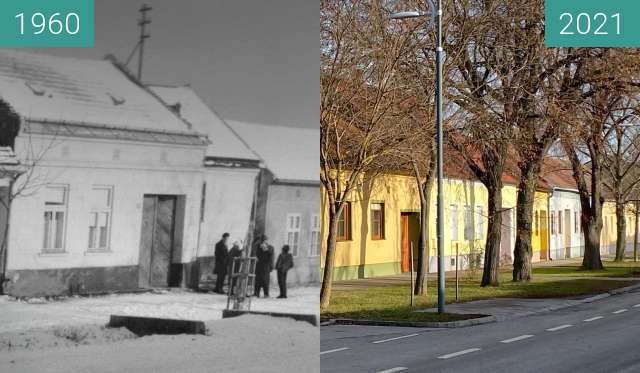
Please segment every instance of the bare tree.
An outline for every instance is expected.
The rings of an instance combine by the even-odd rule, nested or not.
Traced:
[[[321,164],[320,178],[326,198],[329,218],[321,295],[321,309],[327,308],[330,300],[339,218],[350,195],[362,182],[362,178],[371,171],[380,168],[383,161],[404,139],[395,129],[394,124],[404,116],[399,104],[403,101],[404,94],[395,76],[399,60],[411,43],[411,33],[396,33],[388,20],[388,10],[382,6],[383,1],[347,0],[335,1],[327,0],[321,2],[321,140],[320,144]]]
[[[612,195],[615,203],[617,232],[615,262],[625,260],[626,240],[626,221],[627,203],[636,200],[640,183],[640,132],[637,127],[638,123],[636,115],[638,104],[637,100],[633,96],[625,98],[625,105],[618,114],[622,119],[614,122],[614,126],[609,133],[609,138],[605,140],[604,173],[603,182]]]
[[[561,136],[562,145],[572,165],[573,175],[579,190],[582,211],[581,222],[585,238],[585,251],[582,267],[591,270],[603,268],[600,253],[600,237],[602,226],[602,207],[604,202],[603,183],[607,143],[617,128],[628,120],[628,116],[624,114],[628,100],[635,88],[637,51],[608,49],[588,49],[579,51],[583,60],[576,68],[575,79],[577,83],[572,86],[575,101],[565,106],[565,118],[569,125]]]
[[[502,52],[502,47],[511,42],[503,32],[502,23],[510,23],[511,11],[507,1],[453,0],[446,11],[449,15],[447,25],[447,58],[454,67],[447,77],[447,93],[450,99],[464,114],[460,116],[459,124],[449,130],[449,143],[460,155],[477,178],[486,188],[488,193],[487,210],[488,221],[481,286],[499,286],[499,267],[502,219],[502,192],[506,158],[513,138],[513,109],[514,101],[518,96],[519,86],[501,86],[509,81],[499,81],[500,77],[511,76],[511,72],[503,70],[503,66],[509,66],[510,55]]]

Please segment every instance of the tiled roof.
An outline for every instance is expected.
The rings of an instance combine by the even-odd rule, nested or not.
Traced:
[[[249,123],[227,120],[227,122],[233,129],[263,161],[268,169],[281,181],[308,182],[319,183],[320,172],[319,168],[320,160],[319,146],[320,140],[319,124],[316,129],[310,129],[293,127],[277,126]]]
[[[562,160],[556,157],[546,157],[545,161],[539,177],[551,188],[557,188],[573,190],[577,190],[578,188],[573,177],[573,172],[571,164],[567,161]]]
[[[207,157],[238,159],[259,161],[259,156],[255,154],[219,115],[212,109],[206,105],[193,89],[187,86],[174,87],[158,86],[150,86],[150,89],[154,92],[169,106],[174,108],[176,112],[194,126],[194,129],[198,132],[207,134],[211,143],[208,147],[206,154]]]
[[[110,61],[69,58],[4,49],[0,53],[0,98],[9,104],[19,115],[28,120],[55,123],[73,123],[126,129],[193,133],[188,124],[168,109],[159,99],[124,73]]]

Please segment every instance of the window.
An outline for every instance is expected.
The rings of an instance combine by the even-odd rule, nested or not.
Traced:
[[[574,233],[578,233],[579,232],[580,220],[579,222],[580,218],[579,214],[576,210],[574,213]]]
[[[555,212],[553,211],[551,211],[550,216],[551,219],[550,223],[551,229],[551,234],[554,235],[555,235],[556,231],[555,222]]]
[[[291,252],[292,256],[297,256],[299,247],[300,238],[301,214],[287,214],[287,245],[289,245]]]
[[[344,202],[342,212],[338,218],[338,224],[337,241],[346,241],[351,239],[351,202]]]
[[[476,209],[476,239],[482,239],[484,236],[484,216],[483,207],[481,206],[477,206]]]
[[[64,252],[64,237],[66,217],[68,190],[67,186],[49,186],[44,188],[45,198],[44,221],[44,229],[43,252]]]
[[[321,238],[320,231],[320,217],[317,213],[311,216],[311,237],[310,252],[310,256],[319,256],[320,254],[321,243],[320,242]]]
[[[537,210],[536,210],[534,214],[534,218],[533,225],[534,234],[537,235],[539,234],[539,214]]]
[[[88,249],[92,251],[107,250],[109,249],[110,228],[113,191],[111,187],[102,186],[100,187],[93,187],[91,195],[91,209],[89,217],[89,230]]]
[[[371,231],[373,240],[384,240],[384,219],[385,215],[384,212],[384,203],[371,203],[371,219],[372,227]]]
[[[558,211],[558,217],[557,215],[558,225],[558,234],[562,234],[563,232],[562,215],[562,210]]]
[[[463,216],[464,224],[464,239],[467,240],[473,240],[474,238],[473,221],[473,212],[471,206],[466,205],[465,207],[464,205],[464,218]]]
[[[458,206],[456,205],[450,205],[449,214],[449,222],[451,238],[452,241],[457,241],[458,239]]]

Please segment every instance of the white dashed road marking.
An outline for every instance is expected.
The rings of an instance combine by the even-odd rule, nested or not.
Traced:
[[[589,322],[594,321],[600,319],[604,318],[602,317],[604,316],[598,316],[594,317],[583,320],[585,322]]]
[[[640,308],[640,304],[637,304],[632,307],[634,308]]]
[[[533,335],[520,335],[522,336],[515,337],[513,338],[500,341],[502,343],[510,343],[526,339],[533,337]]]
[[[547,329],[545,330],[550,331],[556,331],[568,328],[574,326],[570,324],[566,324],[564,325],[563,325]]]
[[[324,351],[320,352],[320,355],[332,353],[347,350],[349,350],[349,348],[343,347],[344,348],[339,348],[331,350]]]
[[[417,334],[412,334],[388,339],[371,342],[375,344],[382,343],[383,343],[396,340],[418,336],[419,334],[415,333]]]
[[[405,371],[409,369],[405,367],[397,367],[395,368],[388,369],[386,370],[376,372],[379,373],[392,373],[396,372]]]
[[[437,358],[442,359],[447,359],[463,355],[482,350],[479,348],[472,348],[470,349],[469,349],[453,353],[445,355],[440,356]]]
[[[626,309],[622,309],[612,312],[614,314],[618,314],[623,313],[629,311]]]

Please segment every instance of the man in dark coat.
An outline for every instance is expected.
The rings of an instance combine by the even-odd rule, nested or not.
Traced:
[[[228,268],[228,257],[229,255],[227,245],[227,241],[230,233],[224,233],[221,240],[216,244],[215,249],[215,264],[214,273],[217,275],[216,280],[216,285],[214,291],[215,292],[220,294],[224,294],[224,283]]]
[[[293,260],[293,256],[289,252],[291,248],[287,245],[283,245],[281,254],[278,257],[275,267],[276,267],[278,284],[280,290],[280,294],[277,298],[287,298],[287,291],[286,284],[287,272],[294,266]]]
[[[233,260],[242,256],[242,251],[240,247],[240,242],[235,241],[232,246],[229,252],[229,276],[231,276],[235,270],[236,274],[240,268],[240,262]],[[232,294],[234,293],[234,288],[237,282],[237,278],[230,278],[229,285],[230,289],[229,293]]]
[[[269,297],[269,292],[270,274],[274,267],[273,259],[274,257],[274,249],[267,241],[267,236],[263,235],[261,240],[256,248],[255,253],[257,258],[256,267],[254,296],[259,297],[261,288],[263,291],[265,298]]]

